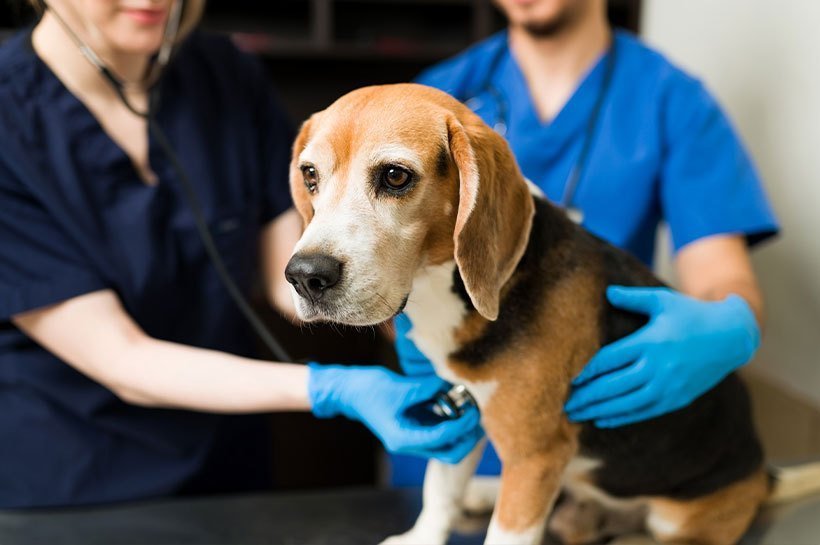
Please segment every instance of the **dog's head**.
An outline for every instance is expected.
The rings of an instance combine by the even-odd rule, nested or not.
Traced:
[[[447,94],[421,85],[403,84],[359,89],[346,95],[305,122],[295,142],[290,173],[292,197],[306,227],[285,272],[293,288],[297,311],[303,321],[326,320],[354,325],[373,325],[395,316],[405,305],[416,273],[421,267],[455,260],[470,299],[479,313],[490,320],[497,318],[501,288],[510,277],[525,248],[534,208],[529,191],[506,142],[467,108]]]

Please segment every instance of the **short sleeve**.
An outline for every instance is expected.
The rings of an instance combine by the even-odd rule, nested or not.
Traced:
[[[16,314],[57,303],[79,295],[107,288],[102,279],[85,263],[64,229],[49,214],[43,205],[14,176],[8,164],[0,153],[0,322],[6,321]]]
[[[664,162],[661,175],[660,199],[665,219],[669,225],[675,250],[701,238],[719,234],[743,234],[751,246],[777,233],[778,224],[767,198],[761,181],[748,155],[726,116],[712,97],[698,81],[681,76],[670,86],[662,117],[664,124]]]

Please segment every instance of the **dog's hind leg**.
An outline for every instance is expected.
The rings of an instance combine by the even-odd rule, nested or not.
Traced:
[[[487,441],[483,439],[464,460],[457,464],[452,465],[432,460],[427,464],[423,488],[423,505],[421,513],[412,529],[405,533],[390,537],[384,541],[382,545],[443,545],[447,540],[454,523],[461,514],[462,500],[467,484],[474,473]]]
[[[758,510],[769,494],[769,481],[766,473],[762,468],[749,476],[706,496],[690,500],[680,500],[665,498],[653,498],[649,500],[649,513],[646,525],[656,540],[665,545],[734,545],[739,541],[750,525]]]

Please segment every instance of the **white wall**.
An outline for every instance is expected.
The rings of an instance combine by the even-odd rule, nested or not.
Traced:
[[[642,26],[644,39],[692,74],[698,75],[718,98],[740,132],[759,169],[783,228],[780,240],[764,245],[753,257],[767,298],[768,324],[764,344],[754,366],[768,376],[820,405],[820,2],[813,0],[645,0]]]

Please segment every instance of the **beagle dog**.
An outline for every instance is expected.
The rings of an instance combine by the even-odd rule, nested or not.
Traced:
[[[618,532],[646,529],[660,543],[719,545],[736,544],[773,488],[752,422],[748,394],[737,376],[731,375],[689,407],[645,422],[609,430],[569,422],[562,411],[572,379],[601,347],[642,327],[646,317],[610,307],[604,295],[608,284],[657,286],[661,283],[638,260],[590,234],[533,191],[523,177],[505,140],[457,100],[437,90],[411,83],[358,89],[306,120],[294,144],[290,175],[292,196],[306,226],[287,268],[299,317],[362,326],[380,324],[404,310],[413,322],[411,337],[445,380],[466,385],[479,404],[483,425],[502,462],[501,486],[485,542],[497,544],[539,544],[559,490],[567,492],[549,524],[565,543],[593,543]],[[422,512],[411,531],[389,539],[388,543],[444,544],[461,507],[464,492],[484,445],[480,445],[457,466],[430,461],[425,476]]]

